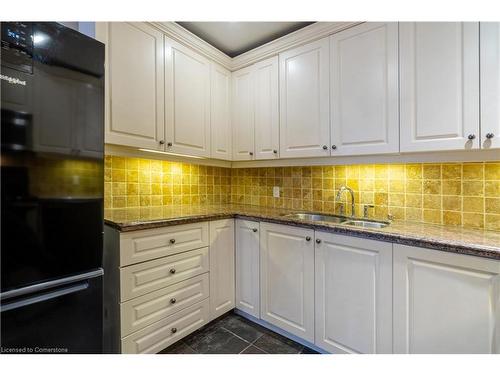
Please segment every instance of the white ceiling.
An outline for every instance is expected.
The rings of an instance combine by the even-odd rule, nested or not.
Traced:
[[[231,57],[234,57],[259,46],[311,24],[313,22],[176,22],[183,27]]]

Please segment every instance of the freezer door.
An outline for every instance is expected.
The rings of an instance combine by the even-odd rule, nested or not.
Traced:
[[[0,344],[2,353],[25,353],[29,354],[44,353],[102,353],[102,275],[90,279],[86,279],[33,293],[12,298],[3,299],[0,306],[1,324],[1,340]]]

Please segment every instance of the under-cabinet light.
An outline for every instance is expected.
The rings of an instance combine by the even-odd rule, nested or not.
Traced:
[[[192,158],[201,159],[205,159],[204,157],[189,155],[174,153],[162,151],[147,149],[140,148],[139,150],[142,151],[162,154],[175,156],[182,157]]]

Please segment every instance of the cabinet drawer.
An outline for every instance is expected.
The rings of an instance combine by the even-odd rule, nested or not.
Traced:
[[[122,353],[128,354],[149,353],[156,353],[167,347],[182,338],[193,332],[207,323],[209,318],[209,301],[207,299],[188,308],[182,310],[149,326],[126,337],[121,340],[122,348]]]
[[[120,237],[120,265],[121,267],[158,258],[175,254],[186,251],[208,246],[208,222],[203,222],[156,229],[138,231],[122,234]]]
[[[131,299],[168,286],[209,271],[209,261],[208,248],[199,249],[130,266],[120,269],[121,302]]]
[[[208,274],[203,274],[136,298],[121,304],[121,333],[122,337],[128,335],[153,323],[169,316],[177,312],[209,297],[209,278]]]

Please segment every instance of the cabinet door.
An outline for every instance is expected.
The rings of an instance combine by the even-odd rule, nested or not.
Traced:
[[[480,24],[480,34],[481,38],[480,42],[481,82],[481,147],[485,149],[500,148],[500,22],[485,22]]]
[[[331,131],[332,155],[349,155],[395,153],[399,152],[398,63],[398,23],[366,23],[330,36],[331,70]]]
[[[261,231],[260,241],[261,255],[261,318],[270,323],[310,342],[314,342],[314,234],[313,230],[275,224],[261,223],[260,227]]]
[[[235,232],[236,238],[236,307],[241,310],[257,318],[260,318],[260,257],[259,232],[259,223],[251,221],[236,219],[235,224],[236,228]]]
[[[164,136],[164,58],[163,33],[144,23],[138,22],[111,22],[96,24],[96,37],[106,44],[106,110],[105,142],[114,144],[159,150],[163,150],[163,146],[160,142]]]
[[[217,159],[232,160],[232,140],[231,117],[231,112],[230,108],[231,102],[231,72],[217,64],[211,63],[211,107],[210,114],[211,118],[210,122],[211,130],[211,157]]]
[[[499,305],[500,301],[500,262],[498,261],[395,244],[394,249],[394,353],[448,353],[452,354],[467,353],[500,353]]]
[[[316,345],[330,352],[337,353],[392,353],[392,244],[383,242],[356,238],[320,232],[316,232],[315,265],[315,317],[316,330],[315,341]]]
[[[280,73],[280,157],[299,157],[330,156],[329,141],[330,137],[329,112],[329,37],[284,52],[279,55]]]
[[[419,22],[417,23],[400,23],[400,72],[401,102],[400,106],[401,124],[401,152],[455,150],[479,148],[479,27],[477,22]]]
[[[190,49],[168,38],[165,38],[166,93],[166,151],[188,155],[210,157],[210,62],[202,56]]]
[[[256,159],[274,159],[279,157],[279,112],[278,107],[279,103],[278,96],[278,57],[276,56],[269,59],[254,64],[255,110],[255,153]]]
[[[235,307],[235,252],[234,229],[234,219],[227,219],[225,220],[211,221],[210,225],[210,316],[212,320]]]
[[[233,160],[252,160],[254,151],[254,91],[252,67],[247,67],[232,73],[232,116],[233,138]]]

